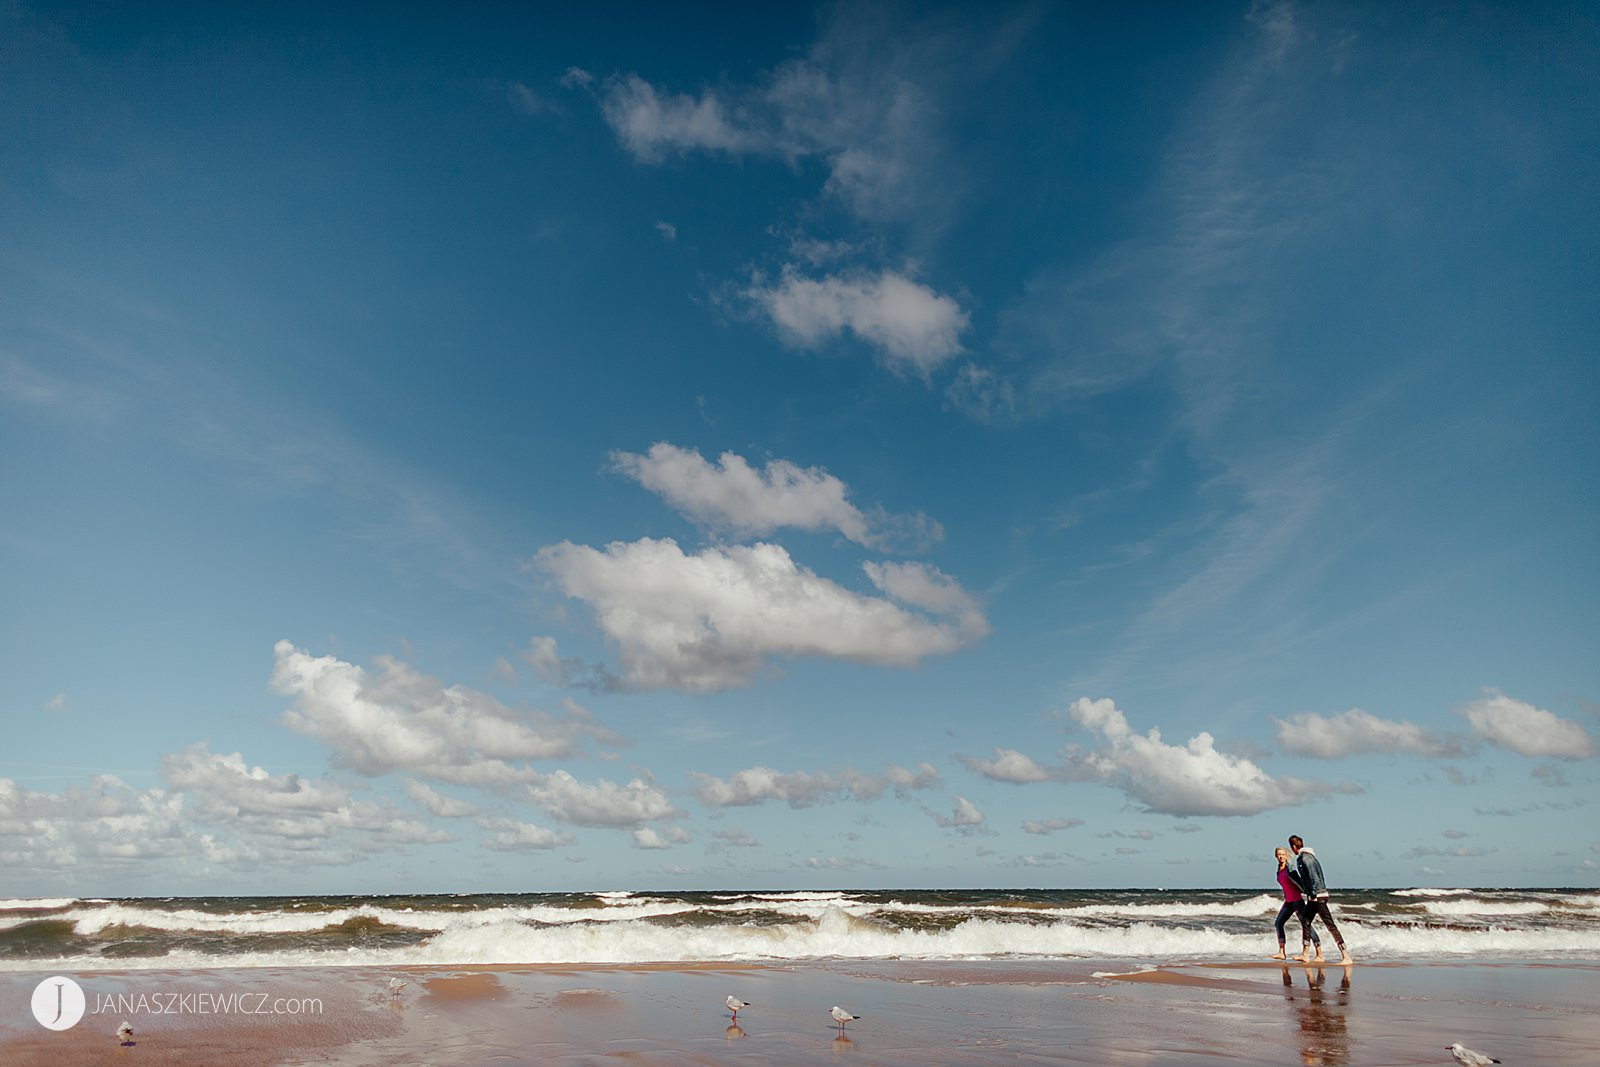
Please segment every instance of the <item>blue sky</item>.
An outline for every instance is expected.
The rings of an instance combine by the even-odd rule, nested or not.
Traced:
[[[1598,327],[1600,31],[1582,4],[1489,9],[1341,4],[598,7],[453,16],[424,8],[0,5],[0,801],[0,895],[860,886],[1269,886],[1270,850],[1295,831],[1317,846],[1335,884],[1600,885],[1600,837],[1586,830],[1600,775]]]

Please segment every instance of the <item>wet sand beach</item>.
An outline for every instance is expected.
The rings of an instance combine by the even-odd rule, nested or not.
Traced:
[[[1354,968],[1248,963],[1170,965],[1075,960],[1012,962],[833,962],[638,966],[515,966],[423,969],[277,968],[79,973],[89,1012],[73,1029],[52,1033],[34,1023],[28,1002],[45,972],[0,974],[0,1062],[9,1065],[143,1064],[249,1067],[300,1064],[355,1066],[406,1063],[459,1067],[512,1064],[607,1065],[808,1063],[847,1057],[864,1064],[1306,1064],[1351,1065],[1451,1063],[1444,1046],[1456,1040],[1512,1063],[1592,1065],[1600,1038],[1600,965],[1471,961],[1357,964]],[[232,995],[251,1011],[205,1012],[170,1010],[199,1003],[200,993]],[[863,1017],[840,1033],[827,1014],[834,1003]],[[735,1026],[721,1002],[730,992],[750,1002]],[[119,1046],[114,1030],[125,1017],[135,1026],[135,1045]],[[393,976],[407,983],[397,996],[388,989]],[[280,1000],[297,1014],[269,1013]]]

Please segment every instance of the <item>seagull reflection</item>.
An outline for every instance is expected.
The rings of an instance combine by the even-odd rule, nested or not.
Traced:
[[[732,1023],[725,1029],[725,1037],[729,1040],[743,1039],[747,1036],[746,1031],[736,1023]]]

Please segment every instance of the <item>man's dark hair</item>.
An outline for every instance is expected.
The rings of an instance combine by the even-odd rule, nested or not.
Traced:
[[[1296,848],[1304,848],[1304,841],[1299,835],[1291,835],[1288,839],[1290,846]]]

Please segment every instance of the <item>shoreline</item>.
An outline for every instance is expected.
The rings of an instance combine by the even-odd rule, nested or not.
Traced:
[[[1448,1063],[1443,1047],[1456,1040],[1512,1063],[1589,1064],[1600,1035],[1600,962],[1549,960],[1380,960],[1342,968],[1263,960],[1151,964],[1148,960],[1074,959],[1057,961],[902,961],[868,960],[600,965],[516,964],[376,968],[359,966],[80,972],[90,1011],[72,1030],[51,1032],[33,1022],[29,1005],[33,988],[52,971],[0,972],[0,1061],[10,1065],[133,1063],[262,1067],[314,1062],[349,1067],[423,1061],[445,1067],[514,1063],[639,1064],[794,1063],[822,1053],[852,1052],[881,1064],[1052,1062],[1066,1064],[1203,1063],[1280,1064],[1291,1054],[1308,1064]],[[160,997],[317,1001],[316,1014],[154,1012],[132,1017],[135,1045],[120,1046],[113,1033],[123,1014],[94,1009],[100,1003],[136,1004],[141,993],[151,1005]],[[826,1014],[834,1003],[863,1017],[840,1034]],[[729,992],[751,1002],[734,1026],[721,1002]],[[387,987],[396,976],[407,984],[396,996]]]

